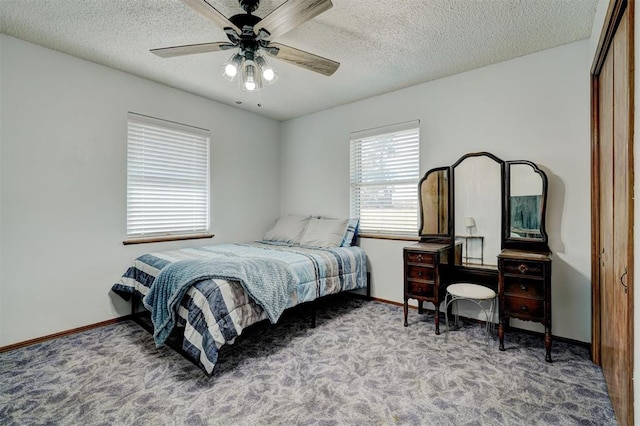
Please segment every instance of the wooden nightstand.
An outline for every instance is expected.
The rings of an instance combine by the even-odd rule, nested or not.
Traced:
[[[404,248],[404,326],[408,326],[408,299],[412,298],[418,300],[419,313],[422,309],[423,302],[430,302],[434,304],[435,308],[434,317],[436,334],[440,334],[439,327],[439,306],[442,299],[440,289],[440,264],[448,263],[449,253],[451,244],[419,243]]]
[[[499,279],[498,295],[499,299],[499,349],[504,351],[504,333],[510,318],[542,323],[545,328],[545,335],[546,361],[551,362],[551,259],[549,253],[537,253],[514,250],[503,250],[498,257]]]

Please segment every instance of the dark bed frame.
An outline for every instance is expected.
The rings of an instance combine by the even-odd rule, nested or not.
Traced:
[[[305,302],[287,309],[308,309],[310,317],[310,324],[312,328],[316,328],[317,322],[317,308],[320,301],[339,295],[349,294],[353,297],[371,300],[371,289],[370,272],[366,273],[366,294],[363,295],[349,291],[326,295],[309,302]],[[153,335],[154,329],[149,312],[145,309],[140,310],[138,309],[142,304],[142,300],[139,296],[131,294],[131,318],[134,322]],[[183,333],[180,327],[175,327],[165,344],[191,362],[200,368],[200,367],[182,348],[182,343]],[[209,375],[213,375],[214,369],[211,374],[205,373]],[[255,323],[251,327],[259,323]]]

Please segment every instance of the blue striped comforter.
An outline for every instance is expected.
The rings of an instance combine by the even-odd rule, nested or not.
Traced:
[[[290,296],[287,307],[314,300],[319,297],[340,292],[366,287],[366,256],[363,250],[357,246],[320,249],[286,245],[268,242],[252,242],[191,248],[147,254],[139,257],[115,285],[111,289],[125,298],[132,294],[142,298],[146,296],[163,268],[178,261],[192,259],[202,260],[229,257],[237,258],[268,259],[284,262],[299,279],[299,283]],[[208,373],[212,373],[218,358],[218,351],[225,343],[232,343],[245,327],[267,318],[265,311],[245,291],[238,281],[213,278],[205,278],[195,281],[177,306],[177,314],[180,324],[184,326],[183,350]]]

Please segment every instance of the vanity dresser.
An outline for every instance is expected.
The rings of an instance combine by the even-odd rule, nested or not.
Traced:
[[[497,292],[499,305],[498,324],[499,350],[505,350],[504,341],[511,319],[538,322],[544,326],[545,361],[551,362],[551,278],[552,262],[545,225],[546,205],[548,182],[545,173],[534,163],[526,160],[504,161],[486,151],[463,155],[454,165],[430,169],[419,182],[420,216],[420,243],[404,247],[404,325],[408,326],[408,299],[418,300],[418,312],[423,313],[423,303],[433,303],[435,331],[439,335],[439,305],[443,301],[448,284],[465,282],[483,285]]]

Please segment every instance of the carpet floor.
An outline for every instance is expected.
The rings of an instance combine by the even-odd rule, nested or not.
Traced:
[[[234,344],[223,347],[213,376],[209,376],[168,347],[155,348],[152,336],[132,322],[127,321],[0,354],[0,424],[7,425],[449,425],[616,425],[601,369],[590,362],[587,348],[562,342],[553,342],[553,364],[545,363],[543,338],[516,332],[506,334],[504,352],[499,351],[496,339],[487,344],[480,324],[469,322],[448,335],[435,336],[432,316],[411,310],[409,327],[403,327],[402,308],[393,305],[339,296],[319,305],[317,328],[311,328],[306,314],[292,309],[275,325],[264,322],[249,328]]]

